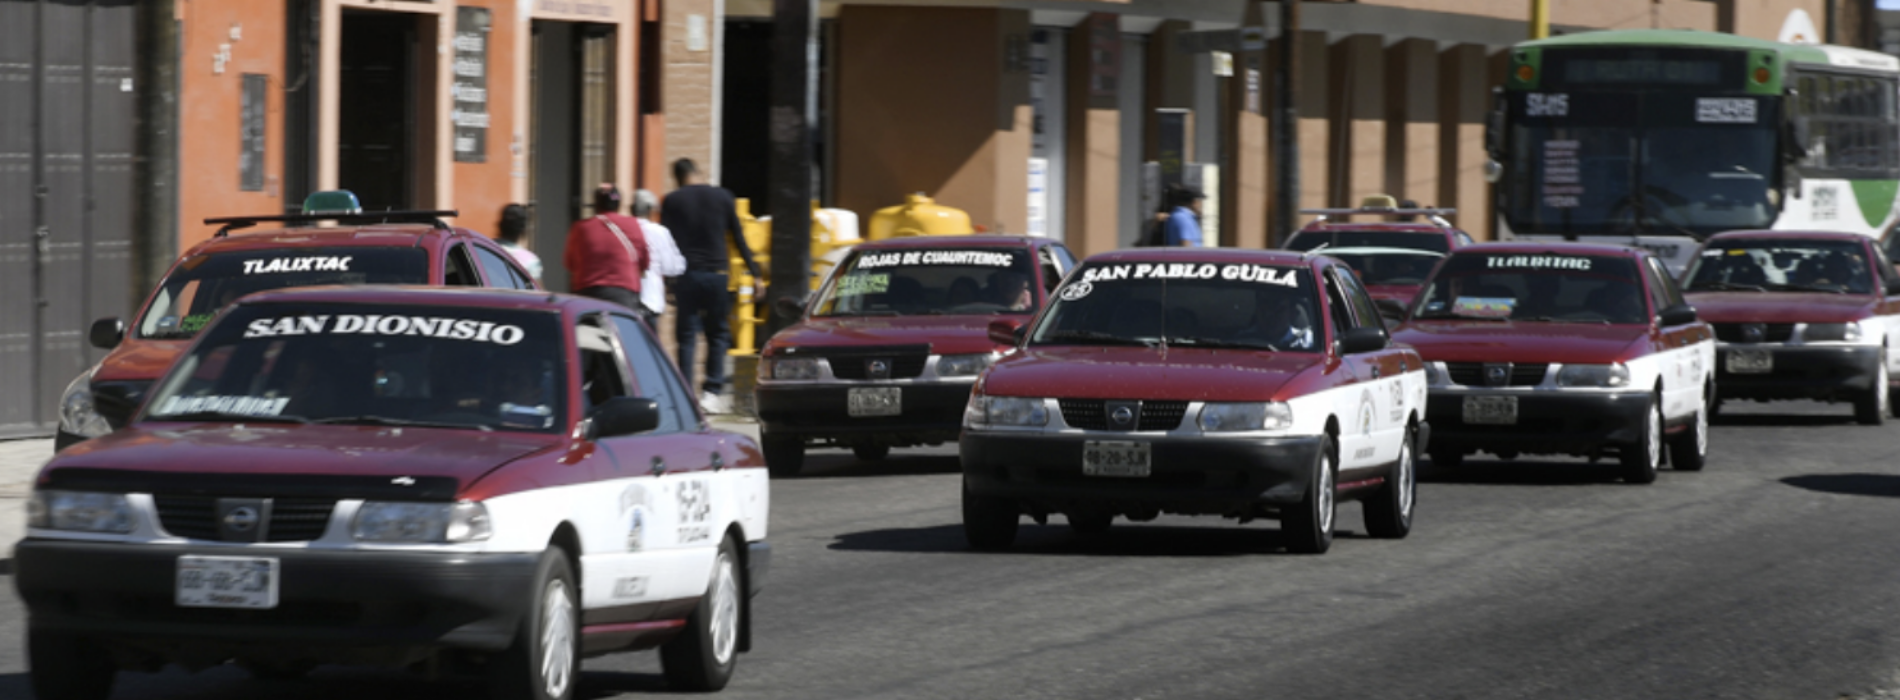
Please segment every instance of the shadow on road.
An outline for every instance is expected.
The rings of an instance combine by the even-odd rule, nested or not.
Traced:
[[[1614,459],[1606,459],[1595,464],[1580,462],[1553,462],[1507,461],[1487,459],[1488,455],[1472,455],[1459,467],[1443,467],[1428,462],[1419,472],[1419,480],[1424,483],[1542,486],[1565,485],[1591,485],[1617,482],[1619,478],[1619,466]]]
[[[922,553],[1140,557],[1221,557],[1286,552],[1280,531],[1270,522],[1237,526],[1231,521],[1208,519],[1206,527],[1142,524],[1118,520],[1107,533],[1086,536],[1073,532],[1057,514],[1046,527],[1024,521],[1014,547],[1002,552],[982,552],[970,548],[960,524],[874,530],[839,535],[828,549],[843,551]],[[1364,535],[1342,529],[1335,534],[1336,541],[1364,539]],[[1343,517],[1348,512],[1342,508],[1340,526],[1356,521]]]
[[[576,689],[575,697],[591,699],[615,697],[625,693],[660,693],[669,692],[663,676],[658,674],[588,671],[582,673],[579,684]]]
[[[905,455],[895,450],[892,455],[881,460],[868,462],[859,460],[851,454],[808,454],[803,468],[796,479],[857,478],[866,477],[916,476],[953,474],[961,470],[957,456],[931,455]]]
[[[1784,484],[1818,492],[1847,495],[1893,497],[1900,497],[1900,475],[1856,473],[1852,474],[1813,474],[1787,477],[1781,480]]]
[[[1856,423],[1855,418],[1851,413],[1827,414],[1802,413],[1796,414],[1743,413],[1724,413],[1710,419],[1711,425],[1717,427],[1811,427],[1845,425]]]

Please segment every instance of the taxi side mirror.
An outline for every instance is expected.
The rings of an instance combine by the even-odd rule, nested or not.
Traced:
[[[775,299],[772,306],[773,312],[788,320],[797,319],[803,316],[805,304],[805,299],[800,299],[787,296],[780,296]]]
[[[1347,355],[1378,351],[1386,348],[1388,344],[1388,337],[1385,331],[1381,329],[1369,327],[1353,328],[1339,335],[1338,342],[1339,355]]]
[[[660,425],[660,409],[657,401],[651,398],[623,397],[612,398],[588,411],[587,419],[592,425],[588,440],[629,435],[655,430]]]
[[[1666,326],[1684,325],[1696,322],[1698,318],[1696,311],[1693,307],[1687,304],[1676,304],[1662,310],[1659,315],[1661,325]]]
[[[988,337],[994,344],[1006,346],[1015,346],[1021,343],[1026,328],[1021,321],[1014,319],[993,319],[988,326]]]
[[[89,341],[92,346],[103,349],[110,349],[115,347],[123,340],[125,329],[123,321],[117,317],[108,317],[95,320],[89,330]]]

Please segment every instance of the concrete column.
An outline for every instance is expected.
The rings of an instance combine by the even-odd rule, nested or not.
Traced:
[[[1385,185],[1385,63],[1381,36],[1373,35],[1352,35],[1338,42],[1332,50],[1336,63],[1332,73],[1335,104],[1332,160],[1336,168],[1331,179],[1329,198],[1335,206],[1354,206],[1364,196],[1381,192]]]
[[[1115,15],[1093,15],[1078,25],[1068,38],[1067,84],[1068,94],[1066,214],[1066,242],[1080,256],[1119,248],[1118,228],[1121,127],[1118,101],[1119,87],[1110,75],[1119,76],[1119,26]]]
[[[1301,209],[1328,207],[1333,158],[1331,113],[1333,92],[1332,77],[1329,72],[1331,53],[1325,32],[1303,32],[1298,43],[1299,56],[1298,106],[1300,118],[1299,129],[1302,192],[1300,198]]]
[[[1266,111],[1270,105],[1270,68],[1267,58],[1269,52],[1241,52],[1235,55],[1235,75],[1224,80],[1229,92],[1226,108],[1231,114],[1231,136],[1225,142],[1232,145],[1221,174],[1222,192],[1222,245],[1244,248],[1263,249],[1269,246],[1267,213],[1270,201],[1269,146]]]
[[[1459,211],[1452,219],[1462,229],[1481,240],[1492,240],[1493,218],[1489,212],[1490,188],[1483,178],[1483,166],[1487,158],[1483,148],[1483,126],[1488,104],[1490,69],[1483,45],[1460,44],[1439,52],[1438,59],[1440,80],[1438,84],[1438,140],[1445,146],[1439,149],[1436,204],[1454,207]]]
[[[1438,65],[1436,42],[1426,39],[1405,39],[1386,49],[1387,73],[1385,191],[1400,200],[1411,199],[1423,205],[1436,203],[1439,162]]]

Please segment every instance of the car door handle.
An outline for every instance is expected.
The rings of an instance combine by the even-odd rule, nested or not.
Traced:
[[[725,465],[722,453],[716,451],[711,453],[709,461],[711,469],[715,471],[722,470]]]
[[[1380,365],[1375,364],[1371,366],[1371,375],[1373,379],[1377,379],[1381,377],[1382,369]]]
[[[664,475],[667,471],[665,464],[664,459],[656,456],[651,460],[650,474],[656,476]]]

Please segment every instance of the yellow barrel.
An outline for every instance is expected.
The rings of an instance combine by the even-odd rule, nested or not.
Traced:
[[[868,239],[874,241],[904,236],[970,234],[975,232],[969,214],[963,210],[936,204],[932,198],[922,193],[908,195],[905,203],[881,209],[874,213],[868,225]]]

